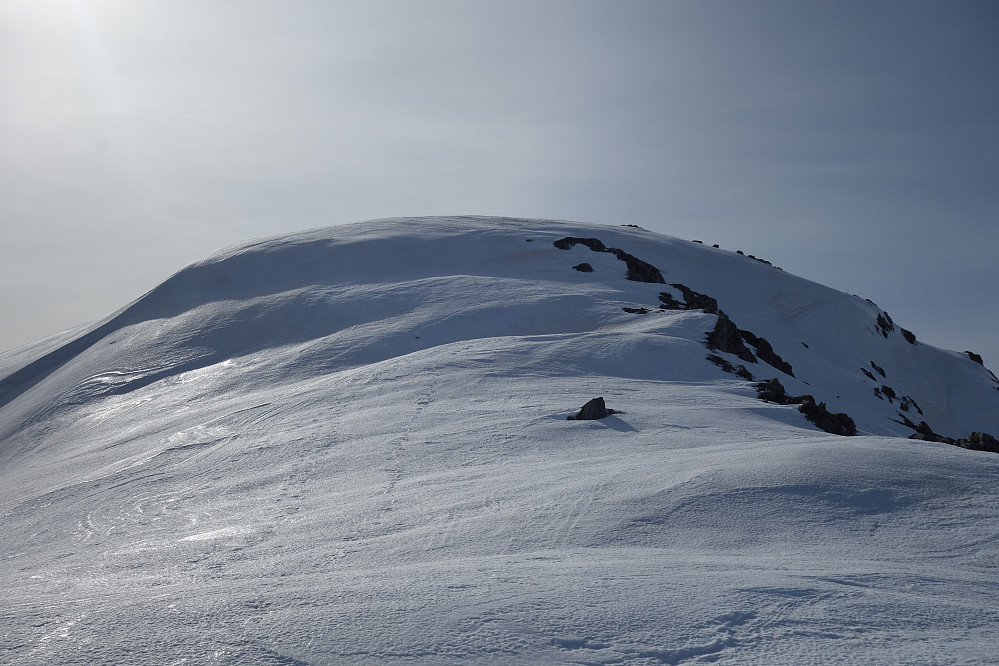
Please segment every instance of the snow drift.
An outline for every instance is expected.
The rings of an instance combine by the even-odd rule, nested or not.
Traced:
[[[755,258],[634,228],[489,218],[421,218],[368,222],[247,243],[195,263],[102,322],[0,356],[0,626],[0,652],[12,663],[201,663],[324,664],[357,662],[772,663],[981,663],[996,652],[997,455],[906,439],[920,421],[950,438],[999,430],[999,381],[968,356],[923,344],[874,303],[798,278]],[[758,400],[755,380],[772,379],[853,419],[857,437],[823,433],[793,406]],[[706,297],[735,325],[755,361],[706,345],[720,318]],[[617,412],[599,421],[566,420],[595,395]],[[722,369],[743,365],[753,381]]]

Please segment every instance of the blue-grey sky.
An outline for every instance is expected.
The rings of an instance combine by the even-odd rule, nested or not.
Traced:
[[[999,2],[866,1],[424,0],[0,0],[0,351],[106,315],[147,291],[184,265],[220,247],[256,236],[395,215],[476,214],[557,218],[611,224],[625,223],[755,253],[797,274],[876,301],[922,340],[948,348],[977,350],[994,369],[999,361]]]

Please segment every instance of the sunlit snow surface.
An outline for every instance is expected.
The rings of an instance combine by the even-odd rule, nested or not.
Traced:
[[[968,358],[876,331],[877,306],[738,255],[635,229],[525,220],[437,218],[363,223],[248,244],[189,267],[107,321],[0,356],[0,621],[0,660],[14,664],[318,664],[365,663],[798,664],[988,664],[999,654],[999,455],[904,439],[910,432],[860,369],[874,361],[887,372],[882,382],[915,399],[936,431],[961,438],[976,429],[999,435],[999,391],[988,371]],[[826,436],[791,407],[761,403],[750,384],[706,361],[704,338],[717,318],[699,311],[622,312],[621,306],[655,308],[664,285],[630,282],[615,256],[551,244],[563,236],[597,237],[661,268],[666,279],[712,295],[739,326],[767,338],[795,370],[796,380],[762,363],[748,367],[759,379],[778,376],[791,393],[810,393],[856,419],[861,437]],[[622,413],[594,423],[564,419],[595,395]],[[570,269],[586,260],[593,274]]]

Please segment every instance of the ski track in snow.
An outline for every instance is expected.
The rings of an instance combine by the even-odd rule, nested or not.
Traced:
[[[369,223],[251,244],[222,253],[182,272],[102,325],[103,337],[72,346],[88,329],[0,357],[5,378],[40,358],[49,359],[5,384],[0,425],[0,658],[9,664],[214,664],[311,665],[356,663],[773,664],[989,664],[999,652],[998,455],[907,439],[859,370],[875,359],[901,394],[966,395],[950,412],[917,398],[936,424],[998,430],[988,372],[959,355],[883,337],[872,329],[875,306],[733,254],[632,229],[518,220],[442,219]],[[865,434],[849,439],[820,433],[792,407],[761,403],[749,384],[707,362],[703,338],[716,319],[697,310],[624,314],[622,305],[654,308],[663,286],[629,282],[617,257],[579,247],[555,250],[553,239],[595,236],[660,267],[667,279],[714,296],[736,323],[768,339],[795,368],[796,378],[780,377],[791,393],[811,392],[852,414]],[[597,394],[621,412],[601,421],[566,421],[566,417]],[[570,269],[583,260],[595,266],[593,275]],[[753,366],[759,378],[779,375],[773,368]]]

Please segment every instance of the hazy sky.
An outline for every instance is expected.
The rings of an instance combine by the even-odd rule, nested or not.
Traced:
[[[109,314],[194,260],[232,242],[306,228],[398,215],[475,214],[557,218],[611,224],[633,223],[661,232],[754,253],[804,277],[873,299],[921,339],[946,348],[978,351],[994,370],[999,364],[999,2],[985,1],[811,2],[416,0],[0,0],[0,351]]]

